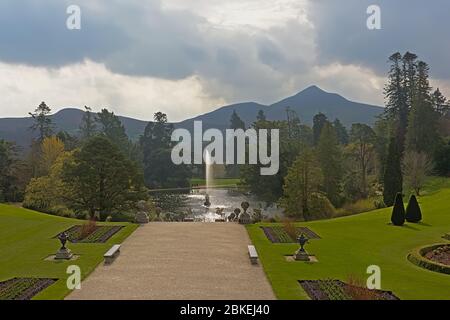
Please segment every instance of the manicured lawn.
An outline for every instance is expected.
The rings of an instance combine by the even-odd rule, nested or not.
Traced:
[[[383,209],[349,217],[305,223],[298,223],[298,226],[308,226],[323,239],[313,240],[305,247],[309,253],[317,256],[319,263],[307,264],[300,262],[286,262],[284,255],[291,255],[299,246],[295,244],[273,244],[265,236],[260,226],[269,226],[274,224],[261,224],[248,226],[248,232],[257,249],[265,271],[277,297],[281,299],[309,299],[296,280],[335,279],[346,281],[351,274],[365,281],[368,276],[365,271],[369,265],[378,265],[381,269],[381,285],[383,290],[391,290],[402,299],[450,299],[450,276],[429,271],[416,266],[407,260],[408,253],[415,248],[423,245],[446,242],[441,237],[450,231],[450,189],[444,189],[419,199],[424,217],[423,224],[408,224],[403,227],[396,227],[388,224],[390,220],[391,208]]]
[[[54,278],[61,279],[53,285],[36,296],[35,299],[63,299],[69,292],[66,286],[66,268],[70,265],[78,265],[81,269],[83,278],[93,271],[97,265],[103,261],[103,255],[113,244],[120,243],[134,231],[137,225],[122,223],[111,223],[107,225],[125,225],[122,229],[105,243],[86,244],[82,243],[74,244],[69,243],[68,246],[74,254],[81,255],[76,261],[61,262],[45,261],[44,259],[57,251],[60,246],[59,241],[51,238],[75,224],[81,224],[83,221],[70,219],[38,213],[33,211],[6,205],[0,205],[0,282],[15,277],[31,277]]]
[[[214,186],[235,186],[240,183],[240,179],[228,178],[222,178],[220,179],[215,179],[213,180],[211,185]],[[204,179],[193,178],[192,180],[191,178],[191,185],[205,186],[206,184],[206,180]]]

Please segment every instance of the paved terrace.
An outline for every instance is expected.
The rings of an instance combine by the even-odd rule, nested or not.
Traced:
[[[100,265],[82,284],[82,289],[73,292],[65,299],[127,299],[131,300],[148,299],[175,299],[198,300],[219,299],[227,300],[232,299],[240,300],[251,299],[257,300],[276,299],[260,264],[251,266],[247,251],[247,245],[251,244],[244,226],[232,223],[150,223],[139,228],[122,244],[120,255],[111,266]]]

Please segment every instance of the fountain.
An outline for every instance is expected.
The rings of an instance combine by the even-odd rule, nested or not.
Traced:
[[[211,184],[213,177],[213,164],[209,150],[205,150],[204,156],[205,160],[205,169],[206,175],[205,173],[206,187],[206,192],[204,206],[208,208],[211,206],[210,198],[209,194],[210,192]]]

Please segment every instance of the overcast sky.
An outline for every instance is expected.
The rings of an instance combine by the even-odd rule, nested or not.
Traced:
[[[170,121],[179,121],[230,103],[248,101],[270,104],[315,84],[328,91],[339,93],[352,100],[383,105],[382,91],[388,66],[386,62],[389,55],[396,51],[411,51],[430,64],[432,84],[450,97],[450,32],[450,1],[386,0],[179,0],[0,0],[0,117],[25,115],[43,100],[56,111],[64,107],[82,107],[89,104],[95,111],[105,106],[119,114],[149,120],[156,111],[167,112]],[[381,30],[370,30],[366,27],[367,7],[375,3],[381,7]],[[66,29],[67,7],[74,4],[81,8],[81,30]]]

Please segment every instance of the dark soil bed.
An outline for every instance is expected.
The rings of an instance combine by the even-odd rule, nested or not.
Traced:
[[[275,226],[271,227],[261,227],[263,230],[267,238],[273,243],[297,243],[297,240],[292,238],[286,231],[283,226]],[[321,239],[318,235],[310,229],[306,227],[296,227],[297,234],[303,234],[309,239]]]
[[[425,258],[426,258],[432,261],[440,263],[445,265],[449,265],[450,267],[450,245],[445,245],[440,247],[439,247],[425,254]]]
[[[123,228],[122,226],[96,226],[92,228],[87,232],[83,231],[83,226],[77,225],[72,227],[65,231],[67,233],[69,241],[73,243],[104,243]],[[59,236],[58,234],[55,238]]]
[[[352,285],[343,282],[339,280],[300,280],[299,283],[312,300],[400,300],[392,292],[379,290],[370,290],[366,288]]]
[[[15,278],[0,283],[0,300],[30,300],[36,295],[57,281],[57,279],[35,278]]]

